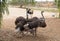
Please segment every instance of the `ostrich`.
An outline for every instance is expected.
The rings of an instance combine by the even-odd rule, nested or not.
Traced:
[[[23,32],[25,28],[23,27],[26,23],[26,19],[24,17],[20,16],[21,17],[17,17],[15,21],[15,22],[16,27],[15,28],[17,33],[21,33],[23,36],[24,33]]]
[[[43,12],[45,11],[41,11],[42,18],[39,18],[35,17],[31,19],[33,21],[27,22],[28,23],[24,25],[27,27],[29,27],[31,33],[35,36],[36,36],[36,31],[38,27],[42,27],[45,28],[46,26],[45,17],[44,19]]]
[[[30,15],[32,19],[33,11],[34,10],[27,8],[26,7],[26,12],[27,10],[26,15],[28,20],[28,15]]]
[[[39,26],[42,27],[46,27],[46,24],[45,19],[43,14],[44,12],[45,11],[41,11],[42,18],[39,19]]]
[[[15,21],[15,25],[16,25],[21,21],[24,25],[26,23],[26,19],[24,17],[20,16],[21,17],[17,17]]]
[[[28,19],[28,20],[22,17],[18,17],[15,22],[16,25],[16,29],[20,29],[18,30],[22,32],[24,31],[25,31],[25,30],[30,32],[31,33],[35,36],[36,36],[36,32],[38,27],[42,27],[45,28],[46,26],[45,17],[44,19],[43,12],[45,11],[41,11],[42,18],[32,17],[34,18]],[[28,28],[27,30],[25,29]]]
[[[28,20],[23,17],[17,17],[15,21],[16,28],[15,26],[16,31],[22,33],[20,34],[25,34],[22,32],[26,31],[28,33],[29,30],[32,30],[25,25],[26,24],[30,22],[33,22],[34,21],[38,19],[37,17],[32,17],[34,18],[28,19]],[[35,23],[36,22],[34,22],[34,23]]]

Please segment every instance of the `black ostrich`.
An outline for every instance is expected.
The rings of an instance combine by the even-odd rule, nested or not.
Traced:
[[[42,18],[32,17],[34,18],[28,19],[23,18],[25,17],[20,17],[16,18],[15,25],[16,23],[16,29],[18,29],[22,32],[26,30],[27,31],[31,32],[34,36],[36,36],[37,28],[40,27],[45,28],[46,26],[45,17],[44,19],[43,12],[45,11],[41,11]],[[27,30],[25,29],[28,28]]]

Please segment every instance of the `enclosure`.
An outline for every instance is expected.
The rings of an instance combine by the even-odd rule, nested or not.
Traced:
[[[40,8],[40,5],[38,5],[39,3],[36,4],[39,6],[35,6],[29,5],[24,7],[24,4],[22,8],[20,8],[20,5],[14,5],[14,6],[10,4],[9,5],[8,9],[9,11],[9,15],[6,14],[6,12],[3,16],[2,25],[1,24],[2,27],[0,29],[0,41],[60,41],[60,19],[57,17],[59,17],[59,13],[57,8],[56,8],[54,3],[54,7],[50,7],[46,6],[48,7],[42,6]],[[15,31],[16,29],[15,30],[16,24],[15,26],[15,21],[17,17],[21,16],[25,18],[26,18],[26,9],[25,8],[27,7],[33,9],[33,13],[32,17],[36,17],[41,18],[42,16],[41,15],[41,11],[44,10],[44,13],[43,14],[45,18],[47,26],[45,27],[47,28],[41,28],[41,27],[37,29],[37,37],[32,36],[31,34],[27,35],[27,33],[24,37],[20,38],[19,38]],[[42,2],[43,4],[45,3],[43,2]],[[10,1],[9,0],[9,2],[10,2]],[[30,16],[29,17],[30,19]]]

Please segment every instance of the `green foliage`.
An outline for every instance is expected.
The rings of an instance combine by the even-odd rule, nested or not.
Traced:
[[[36,4],[35,3],[35,0],[32,0],[32,5]]]
[[[60,17],[60,0],[55,0],[55,2],[59,11],[59,19]]]
[[[2,2],[0,2],[0,26],[1,28],[2,17],[3,19],[3,14],[5,14],[5,11],[8,15],[9,13],[7,6],[8,8],[8,6],[6,2],[8,1],[6,0],[2,0]]]
[[[58,8],[60,9],[60,0],[55,0],[55,2]]]
[[[12,0],[11,3],[13,5],[15,5],[19,3],[19,0]]]
[[[57,3],[59,10],[60,8],[60,0],[58,0],[58,5]]]
[[[16,5],[16,4],[21,5],[21,4],[26,5],[31,4],[32,6],[35,2],[35,0],[12,0],[11,3],[11,4]]]
[[[57,2],[57,0],[54,1]]]

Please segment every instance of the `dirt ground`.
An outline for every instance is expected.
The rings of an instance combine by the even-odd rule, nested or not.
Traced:
[[[20,38],[17,37],[18,35],[16,35],[16,33],[15,33],[15,25],[14,22],[15,22],[16,17],[18,17],[19,16],[19,14],[18,15],[17,14],[16,15],[13,14],[13,15],[11,15],[12,13],[9,15],[9,17],[5,17],[5,18],[4,17],[2,22],[2,28],[0,28],[0,41],[60,41],[60,19],[56,19],[56,18],[46,18],[47,27],[46,28],[42,28],[40,27],[37,29],[37,37],[33,37],[32,35],[26,35],[24,37]],[[17,10],[13,8],[14,10],[10,10],[10,12],[17,13],[16,11],[18,11],[18,10]],[[20,12],[22,14],[22,17],[25,11],[22,11],[20,12],[21,9],[20,8],[18,13]],[[38,16],[38,15],[35,15]],[[14,11],[15,10],[15,12]],[[38,12],[37,12],[38,13]],[[24,17],[25,17],[25,16]]]
[[[24,37],[20,38],[16,37],[19,35],[15,35],[15,25],[14,24],[15,18],[10,18],[12,19],[4,19],[3,22],[2,28],[0,30],[0,41],[60,41],[60,19],[52,18],[47,18],[46,20],[47,26],[48,27],[44,28],[39,27],[37,30],[37,37],[33,37],[32,35],[25,35]]]

